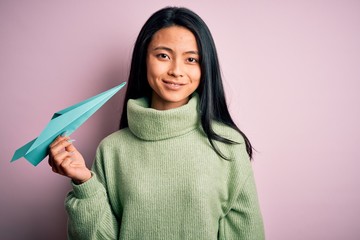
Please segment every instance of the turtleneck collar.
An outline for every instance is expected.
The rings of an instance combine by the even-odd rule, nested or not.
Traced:
[[[188,103],[178,108],[167,110],[158,110],[151,108],[148,98],[129,99],[127,106],[127,113],[129,129],[134,135],[143,140],[154,141],[166,139],[186,134],[199,126],[200,115],[198,110],[199,100],[198,94],[194,93]]]

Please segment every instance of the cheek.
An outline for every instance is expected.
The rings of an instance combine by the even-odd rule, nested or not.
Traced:
[[[200,67],[198,68],[196,68],[192,70],[189,74],[190,74],[191,78],[194,82],[200,82],[201,76],[201,72]]]
[[[147,80],[149,84],[152,89],[154,88],[154,84],[156,77],[156,72],[152,63],[151,60],[148,59],[147,62]]]
[[[152,70],[153,70],[151,62],[149,59],[149,57],[146,62],[146,68],[148,80],[149,80],[149,78],[152,74]]]
[[[165,73],[166,73],[166,64],[161,63],[151,58],[147,60],[147,74],[148,78],[151,78],[154,80],[155,79],[159,77]],[[151,79],[147,79],[149,80]]]

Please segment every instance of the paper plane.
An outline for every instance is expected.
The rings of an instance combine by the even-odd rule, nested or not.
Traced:
[[[33,165],[36,166],[47,156],[49,145],[60,135],[65,132],[68,136],[79,127],[93,114],[127,83],[125,82],[111,89],[90,98],[81,102],[66,108],[55,113],[50,121],[38,137],[16,150],[11,161],[12,162],[22,157],[23,157]]]

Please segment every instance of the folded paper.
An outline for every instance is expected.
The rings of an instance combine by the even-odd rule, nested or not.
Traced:
[[[125,85],[125,82],[111,89],[90,98],[81,102],[59,111],[55,113],[48,124],[38,137],[16,150],[11,161],[12,162],[22,157],[28,160],[32,165],[36,166],[47,156],[49,145],[60,135],[65,132],[68,136],[79,127],[107,101]]]

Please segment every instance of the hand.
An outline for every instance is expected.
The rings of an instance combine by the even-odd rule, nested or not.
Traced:
[[[72,142],[68,136],[60,136],[55,139],[53,143],[49,147],[49,158],[48,163],[52,168],[53,172],[66,176],[72,179],[76,184],[80,184],[85,182],[91,178],[91,174],[90,170],[86,166],[85,161],[82,156],[77,150],[72,143]]]

